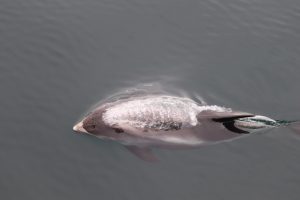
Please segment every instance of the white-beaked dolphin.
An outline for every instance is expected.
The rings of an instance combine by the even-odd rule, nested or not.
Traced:
[[[146,94],[129,96],[120,98],[116,98],[111,101],[107,101],[99,105],[72,128],[74,131],[93,135],[102,139],[110,139],[121,143],[131,152],[140,158],[147,161],[154,161],[158,159],[151,153],[151,148],[155,147],[170,148],[192,148],[231,140],[264,130],[275,128],[281,126],[290,126],[299,130],[299,122],[273,120],[267,117],[244,112],[231,111],[231,109],[213,105],[211,106],[198,103],[188,98],[162,94]]]

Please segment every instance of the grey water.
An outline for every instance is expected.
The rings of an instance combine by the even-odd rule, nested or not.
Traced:
[[[0,150],[0,199],[58,199],[170,199],[174,200],[191,199],[240,199],[247,200],[258,199],[271,200],[280,199],[298,200],[300,196],[300,140],[288,130],[283,128],[226,143],[185,151],[154,150],[161,161],[155,164],[150,164],[136,158],[117,143],[97,139],[87,135],[74,134],[71,127],[91,105],[125,87],[131,87],[141,83],[158,82],[202,97],[209,103],[280,119],[292,120],[300,118],[300,1],[290,0],[189,0],[185,1],[157,0],[83,0],[0,0],[0,120],[1,127]]]

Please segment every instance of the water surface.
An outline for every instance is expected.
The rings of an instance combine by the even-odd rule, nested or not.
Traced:
[[[186,1],[156,0],[152,1],[142,0],[89,0],[85,1],[71,0],[2,0],[0,7],[0,87],[1,93],[0,104],[1,135],[0,144],[0,199],[7,199],[154,199],[244,199],[281,199],[298,200],[300,196],[300,143],[287,129],[279,129],[266,134],[261,134],[235,141],[194,150],[182,151],[154,150],[162,162],[154,165],[143,162],[126,151],[121,145],[87,136],[73,134],[72,127],[81,115],[93,104],[124,87],[130,87],[140,83],[159,81],[188,92],[199,94],[209,103],[269,116],[276,119],[300,119],[300,77],[300,2],[292,0],[234,0],[224,1],[218,0]]]

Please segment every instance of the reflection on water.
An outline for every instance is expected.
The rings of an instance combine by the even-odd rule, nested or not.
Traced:
[[[84,2],[63,0],[59,1],[38,0],[18,1],[3,0],[0,7],[0,42],[1,118],[2,125],[0,157],[1,161],[0,198],[5,199],[96,199],[246,199],[298,199],[300,194],[298,189],[299,177],[298,161],[300,149],[299,143],[283,128],[269,133],[246,138],[232,143],[222,144],[191,151],[171,151],[155,150],[162,160],[158,165],[145,164],[129,154],[118,143],[96,140],[92,137],[73,134],[72,125],[89,106],[121,89],[141,83],[158,81],[182,90],[191,95],[198,94],[210,103],[255,113],[261,113],[276,119],[299,119],[299,66],[300,60],[299,15],[300,3],[280,0],[242,1],[231,0],[227,1],[210,0],[198,1],[101,1],[89,0]]]

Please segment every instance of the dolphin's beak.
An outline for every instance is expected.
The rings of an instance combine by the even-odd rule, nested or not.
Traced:
[[[73,128],[73,130],[79,133],[81,132],[82,133],[88,133],[83,127],[83,121],[80,121],[80,122],[76,124]]]

